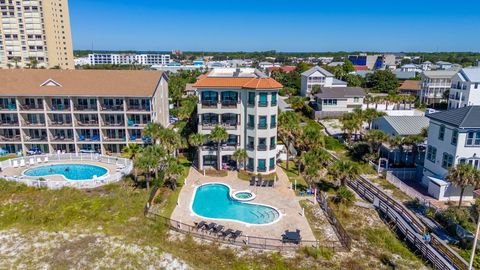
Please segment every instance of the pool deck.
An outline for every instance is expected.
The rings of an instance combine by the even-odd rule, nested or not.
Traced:
[[[14,168],[12,167],[5,168],[0,174],[0,176],[21,176],[24,171],[35,167],[51,165],[58,164],[81,164],[98,166],[103,167],[109,170],[109,174],[116,173],[116,164],[110,164],[98,162],[90,161],[76,161],[67,160],[65,161],[52,161],[45,163],[38,163],[32,166],[27,165],[23,167]],[[63,176],[59,175],[53,175],[49,176],[42,177],[48,180],[55,181],[67,181]],[[76,180],[71,180],[74,181]]]
[[[314,235],[305,217],[301,215],[302,210],[299,204],[299,199],[290,188],[290,184],[287,177],[281,168],[277,167],[277,172],[278,178],[275,187],[250,187],[248,181],[238,179],[236,172],[229,171],[227,177],[215,177],[205,176],[193,168],[191,168],[185,184],[180,192],[178,204],[170,218],[191,225],[202,220],[223,225],[227,228],[243,231],[243,235],[279,239],[286,230],[293,231],[299,228],[303,240],[315,240]],[[192,213],[190,208],[194,195],[195,187],[208,183],[215,183],[215,182],[230,185],[232,192],[239,191],[250,190],[256,194],[256,198],[251,203],[264,204],[277,208],[282,214],[281,219],[270,225],[247,225],[239,222],[218,220],[213,220],[196,216]]]

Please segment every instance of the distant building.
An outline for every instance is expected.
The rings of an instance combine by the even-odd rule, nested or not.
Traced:
[[[421,73],[421,90],[419,98],[422,104],[430,105],[439,103],[445,101],[444,94],[446,91],[450,90],[451,86],[452,79],[458,71],[455,70],[434,70],[430,71],[425,71]]]
[[[82,66],[89,65],[90,63],[88,56],[87,57],[83,57],[75,58],[74,61],[74,65],[77,66]]]
[[[335,117],[341,115],[345,113],[352,112],[356,107],[361,109],[366,95],[365,91],[359,87],[321,87],[321,91],[314,96],[315,102],[312,104],[315,111],[315,118]]]
[[[104,64],[117,65],[132,65],[132,64],[149,66],[158,65],[168,65],[171,61],[170,55],[166,54],[112,54],[104,53],[106,54],[98,53],[88,55],[90,65],[100,65]]]
[[[384,68],[387,66],[395,65],[395,61],[396,57],[392,54],[376,55],[358,54],[360,55],[350,55],[348,56],[348,60],[352,62],[353,65],[362,66],[366,66],[371,70]]]
[[[448,107],[449,109],[465,107],[465,106],[480,105],[480,68],[464,68],[455,75],[452,80],[451,87],[449,95]]]
[[[191,83],[187,83],[185,88],[184,95],[187,96],[196,96],[197,92],[197,88],[193,86],[195,85]]]
[[[301,96],[310,96],[312,88],[315,86],[326,87],[346,87],[347,83],[339,80],[335,78],[333,74],[322,68],[317,66],[315,66],[310,69],[306,71],[301,74]]]
[[[401,65],[400,70],[403,72],[415,72],[420,71],[415,64],[407,64],[402,66]]]
[[[276,70],[281,70],[287,73],[291,72],[292,71],[296,70],[296,66],[278,66],[274,67],[271,67],[267,68],[267,75],[270,76],[271,76],[272,72]]]
[[[460,192],[460,188],[454,185],[445,179],[450,167],[465,163],[470,164],[480,170],[480,106],[468,106],[462,108],[429,114],[427,116],[430,120],[428,132],[428,145],[424,165],[423,176],[421,184],[427,187],[430,195],[439,200],[459,200]],[[473,187],[468,187],[464,193],[465,199],[469,200],[473,200]]]
[[[448,70],[452,68],[453,67],[452,63],[451,63],[444,61],[440,61],[436,62],[436,64],[438,68],[439,69],[444,70]]]
[[[427,71],[432,70],[433,66],[433,63],[429,61],[426,61],[422,63],[421,66],[422,71]]]
[[[421,82],[418,80],[406,80],[405,79],[399,88],[399,92],[402,94],[412,95],[414,96],[418,96],[421,90]]]
[[[263,70],[265,70],[272,67],[277,66],[273,63],[269,62],[260,62],[259,64],[259,68]]]

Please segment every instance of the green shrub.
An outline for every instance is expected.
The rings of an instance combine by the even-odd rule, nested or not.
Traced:
[[[355,200],[355,194],[346,187],[342,186],[336,191],[336,196],[334,200],[336,203],[340,203],[347,204],[347,205],[352,204]]]
[[[322,258],[326,260],[331,260],[334,254],[334,252],[332,249],[324,247],[315,248],[313,247],[304,247],[302,250],[305,255],[316,259]]]

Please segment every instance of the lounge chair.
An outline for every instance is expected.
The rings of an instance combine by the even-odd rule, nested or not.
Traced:
[[[34,158],[30,158],[29,160],[29,164],[30,166],[35,165],[35,159]]]
[[[47,155],[46,157],[45,155],[44,162],[44,163],[48,163],[49,160]]]
[[[18,161],[16,160],[14,160],[12,165],[14,169],[15,168],[18,168],[19,166]]]
[[[234,231],[236,232],[231,233],[231,238],[235,240],[237,238],[242,235],[243,232],[238,230]]]
[[[226,230],[221,232],[221,236],[225,238],[226,237],[230,235],[234,232],[232,229],[228,229]]]
[[[37,157],[37,163],[42,163],[42,159],[39,157]]]
[[[22,159],[20,161],[20,167],[25,167],[26,166],[25,161],[26,160]]]
[[[219,225],[215,227],[212,231],[212,232],[217,234],[221,232],[224,228],[224,227],[223,225]]]
[[[195,224],[194,222],[196,229],[200,229],[204,227],[204,226],[208,224],[204,221],[201,221],[198,223],[195,222]]]
[[[262,185],[262,187],[266,187],[268,183],[268,181],[267,180],[263,180]]]
[[[217,225],[217,223],[213,223],[213,222],[209,224],[206,226],[206,228],[208,231],[214,229]]]
[[[256,177],[251,177],[250,184],[250,186],[255,186],[256,179],[254,178]]]
[[[260,187],[262,184],[262,180],[259,178],[257,178],[256,185],[258,187]]]
[[[270,180],[269,182],[268,180],[268,187],[273,187],[274,185],[274,180]]]

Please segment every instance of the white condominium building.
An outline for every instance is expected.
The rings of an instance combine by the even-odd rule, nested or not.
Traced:
[[[327,87],[347,87],[347,83],[339,80],[335,78],[333,74],[326,70],[318,66],[315,66],[310,69],[306,71],[301,74],[301,96],[311,96],[311,92],[314,86]]]
[[[453,78],[449,95],[448,107],[449,109],[465,107],[465,106],[480,105],[480,68],[464,68],[457,73]]]
[[[156,65],[168,65],[171,61],[170,55],[166,54],[105,54],[97,53],[95,54],[88,54],[89,64],[92,65],[110,64],[119,65],[128,65],[132,64],[149,66]]]
[[[57,67],[63,69],[74,69],[73,49],[71,36],[68,0],[44,0],[40,1],[0,0],[0,68],[24,67],[33,66],[50,68]]]
[[[91,151],[106,154],[119,154],[124,146],[133,143],[143,144],[152,140],[144,136],[143,129],[148,123],[155,122],[165,126],[169,125],[168,96],[168,84],[164,73],[157,71],[117,71],[95,70],[70,70],[15,69],[11,70],[0,70],[0,139],[0,147],[12,153],[20,152],[27,153],[53,153],[58,151],[73,152]]]
[[[431,71],[424,71],[421,75],[421,88],[419,100],[423,104],[431,105],[432,104],[437,104],[447,99],[444,97],[444,93],[450,89],[451,85],[452,79],[458,71],[456,70],[433,70]]]
[[[281,84],[257,70],[252,68],[237,69],[233,68],[221,68],[213,70],[205,76],[201,77],[194,85],[198,94],[198,130],[200,134],[208,135],[215,126],[219,125],[225,128],[229,135],[228,139],[221,144],[220,157],[217,156],[218,151],[216,142],[209,141],[199,148],[200,153],[199,168],[216,167],[219,161],[223,164],[229,163],[236,149],[246,149],[248,156],[246,169],[251,172],[266,174],[275,172],[276,156],[278,112],[277,101],[278,90],[282,88]]]

